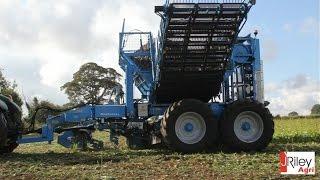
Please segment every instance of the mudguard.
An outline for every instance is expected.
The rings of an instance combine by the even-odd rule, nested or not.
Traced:
[[[0,101],[2,101],[6,105],[8,110],[5,113],[6,118],[7,122],[7,126],[9,131],[12,132],[13,136],[11,137],[15,137],[23,127],[22,118],[22,111],[20,107],[10,99],[8,97],[1,95],[0,96]],[[5,106],[2,107],[5,109]]]
[[[22,115],[22,111],[20,107],[15,103],[7,97],[3,95],[0,94],[0,103],[1,101],[0,105],[1,110],[3,107],[3,110],[8,109],[5,111],[10,111],[10,114],[14,114],[18,116],[21,116]],[[1,106],[2,103],[6,104],[4,105],[6,106]]]

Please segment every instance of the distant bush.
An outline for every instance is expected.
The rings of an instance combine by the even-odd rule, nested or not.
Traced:
[[[281,117],[279,113],[278,115],[274,116],[275,119],[280,119]]]
[[[294,111],[292,112],[291,112],[287,115],[290,117],[295,117],[300,115],[296,112]]]
[[[277,116],[273,118],[278,119],[282,120],[283,118],[283,120],[292,119],[319,119],[320,121],[320,115],[310,115],[306,116],[285,116],[277,117]]]
[[[320,104],[317,104],[313,106],[311,110],[311,115],[320,115]]]

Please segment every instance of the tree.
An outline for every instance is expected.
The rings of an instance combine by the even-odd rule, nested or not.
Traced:
[[[2,94],[9,97],[12,97],[12,99],[20,108],[23,104],[23,102],[19,94],[16,89],[17,89],[17,83],[15,81],[12,83],[6,79],[0,69],[0,94]]]
[[[34,114],[37,108],[40,107],[48,107],[54,109],[62,109],[62,107],[58,105],[56,105],[47,100],[43,100],[39,101],[40,100],[36,97],[34,97],[31,103],[29,103],[27,107],[28,109],[28,117],[26,120],[29,124],[31,119],[31,118]],[[42,109],[38,111],[35,118],[35,121],[39,123],[45,123],[47,118],[50,116],[52,116],[60,114],[60,112],[55,112],[51,110],[47,109]]]
[[[320,115],[320,104],[317,104],[313,106],[311,110],[311,115]]]
[[[121,86],[119,82],[122,76],[118,72],[112,68],[105,68],[100,66],[95,63],[87,63],[82,65],[78,71],[73,75],[73,80],[63,85],[61,88],[67,94],[69,99],[72,104],[87,103],[100,104],[104,103],[108,99],[107,96],[111,94],[113,89],[118,86]]]
[[[287,115],[290,117],[296,117],[300,115],[296,112],[294,111],[292,112],[291,112]]]
[[[277,115],[273,117],[276,119],[280,119],[281,117],[280,113],[279,115],[278,113]]]
[[[7,80],[6,79],[3,75],[3,74],[0,68],[0,90],[9,88],[10,86],[10,82]]]

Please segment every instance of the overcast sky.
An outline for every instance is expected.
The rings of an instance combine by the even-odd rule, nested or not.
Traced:
[[[163,0],[132,0],[128,1],[122,0],[113,1],[108,0],[0,0],[0,66],[7,78],[11,80],[16,80],[19,85],[19,90],[24,92],[28,99],[35,96],[61,104],[67,102],[66,96],[60,91],[60,87],[72,78],[72,74],[84,63],[92,61],[106,67],[112,67],[122,72],[118,65],[118,34],[121,29],[123,18],[126,18],[127,25],[126,30],[138,29],[144,31],[157,32],[159,24],[159,17],[153,13],[155,5],[161,5]],[[270,108],[273,114],[287,114],[291,111],[296,111],[302,114],[309,114],[312,105],[320,102],[319,63],[319,4],[318,0],[303,1],[303,7],[301,1],[285,0],[274,0],[264,1],[260,0],[252,10],[249,16],[248,22],[241,34],[246,35],[257,29],[261,40],[262,59],[264,59],[266,99],[271,102]]]

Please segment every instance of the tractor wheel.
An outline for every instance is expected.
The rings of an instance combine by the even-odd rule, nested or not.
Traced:
[[[5,117],[1,111],[0,113],[0,150],[6,145],[7,137],[7,130],[8,132],[7,128],[6,121]]]
[[[237,101],[230,105],[226,108],[224,113],[224,117],[221,122],[220,126],[220,130],[222,137],[223,144],[229,149],[233,151],[260,151],[266,148],[271,141],[274,133],[274,124],[272,116],[270,112],[263,104],[256,101],[248,100],[244,100],[242,101]]]
[[[218,121],[213,117],[212,110],[204,103],[198,100],[190,99],[185,99],[171,105],[165,113],[164,117],[161,122],[161,133],[163,137],[163,140],[168,147],[180,152],[186,153],[190,153],[199,152],[205,150],[209,147],[214,143],[215,143],[218,137]]]
[[[15,142],[11,142],[13,143],[9,143],[1,149],[0,150],[0,154],[3,153],[12,153],[19,145]]]
[[[18,145],[15,140],[10,139],[9,141],[8,138],[8,133],[7,122],[5,117],[3,113],[1,111],[0,114],[0,154],[7,153],[12,153],[18,146]]]

